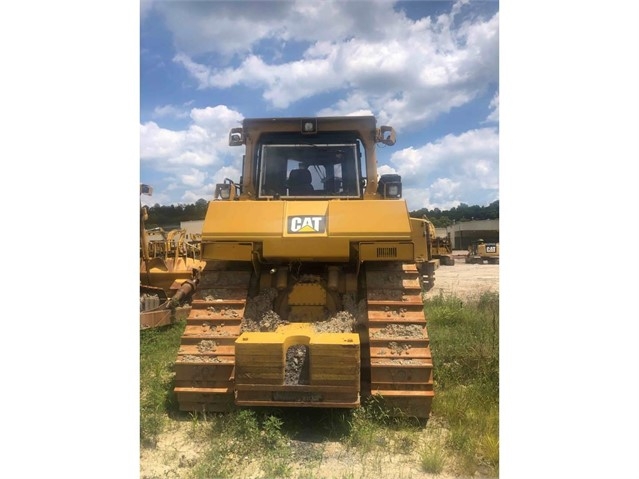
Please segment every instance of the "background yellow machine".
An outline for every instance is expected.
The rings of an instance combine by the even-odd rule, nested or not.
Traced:
[[[161,228],[146,229],[146,222],[148,218],[148,211],[145,206],[141,206],[140,211],[140,328],[143,329],[168,325],[177,319],[177,313],[186,314],[181,305],[188,300],[188,295],[195,287],[194,278],[204,267],[206,263],[200,259],[199,245],[186,241],[186,231],[177,229],[166,232]],[[140,185],[140,194],[152,195],[152,187],[145,185]],[[183,286],[186,291],[180,291]]]
[[[465,263],[478,264],[484,264],[484,262],[491,264],[499,264],[499,243],[487,243],[482,239],[472,242],[469,246],[467,255],[465,259]]]
[[[229,133],[229,145],[245,147],[241,177],[236,181],[228,179],[216,186],[215,197],[209,204],[201,239],[201,257],[207,263],[199,282],[176,361],[175,391],[181,411],[225,411],[237,406],[356,407],[368,396],[381,396],[396,413],[428,418],[433,396],[432,361],[421,293],[433,286],[435,265],[431,250],[432,225],[427,220],[411,218],[403,197],[400,175],[377,175],[376,146],[395,144],[395,131],[389,126],[378,127],[373,116],[350,117],[282,118],[246,119]]]

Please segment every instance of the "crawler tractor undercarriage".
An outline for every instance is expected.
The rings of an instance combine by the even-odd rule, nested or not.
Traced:
[[[379,262],[363,264],[360,278],[340,287],[343,293],[328,290],[324,297],[325,278],[313,281],[312,275],[301,276],[302,280],[278,290],[269,288],[269,284],[277,281],[277,275],[271,279],[267,270],[260,281],[251,269],[238,264],[215,263],[203,272],[181,342],[176,363],[175,390],[182,411],[228,411],[237,406],[274,406],[350,408],[359,406],[363,398],[380,395],[393,413],[428,418],[433,395],[432,362],[423,308],[420,274],[415,264]],[[326,316],[337,313],[338,325],[347,324],[350,328],[327,328],[331,321],[323,319],[316,322],[318,309]],[[252,298],[267,298],[270,305],[251,308]],[[330,310],[349,307],[350,313]],[[293,304],[298,303],[319,303],[324,298],[324,304]],[[269,297],[267,291],[277,291]]]

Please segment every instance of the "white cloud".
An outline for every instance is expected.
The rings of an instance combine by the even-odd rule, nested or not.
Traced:
[[[194,181],[182,195],[181,200],[184,204],[194,204],[198,199],[212,200],[215,189],[215,184],[223,182],[226,177],[237,182],[241,174],[239,166],[223,166],[213,172],[213,176],[209,176],[198,170],[193,170],[193,175],[185,175],[181,178],[184,184],[188,181]]]
[[[191,57],[212,53],[218,54],[227,60],[252,52],[261,41],[275,39],[300,42],[330,41],[348,38],[354,35],[372,38],[386,36],[393,25],[389,18],[404,16],[393,11],[393,2],[384,1],[349,2],[324,0],[320,2],[311,2],[305,0],[286,2],[270,2],[258,1],[224,2],[207,1],[193,2],[157,2],[153,5],[165,18],[167,28],[172,32],[177,49]]]
[[[214,174],[213,179],[214,183],[222,183],[226,178],[230,179],[235,182],[239,181],[239,176],[241,175],[240,168],[235,166],[226,166],[221,168]]]
[[[196,188],[202,186],[206,178],[206,174],[200,170],[195,169],[191,168],[188,173],[184,173],[180,175],[180,179],[182,184],[188,187]]]
[[[200,88],[216,87],[221,88],[226,88],[237,85],[263,89],[263,98],[277,108],[287,108],[292,102],[326,91],[340,87],[343,81],[333,69],[332,62],[326,59],[303,59],[279,65],[268,65],[261,58],[254,55],[248,56],[239,67],[216,70],[194,62],[184,55],[176,55],[175,61],[182,64],[187,70],[198,82]]]
[[[460,135],[448,135],[436,141],[417,148],[409,147],[395,153],[390,158],[391,166],[379,167],[380,171],[391,171],[401,175],[404,188],[404,194],[412,210],[424,207],[446,209],[465,201],[466,197],[481,195],[483,200],[488,203],[498,198],[499,178],[499,142],[498,133],[495,128],[483,128],[465,132]]]
[[[159,168],[173,169],[172,166],[196,166],[212,165],[216,160],[216,152],[211,143],[209,132],[196,125],[192,125],[185,131],[174,131],[158,127],[153,121],[141,125],[141,153],[140,157],[143,162],[148,161],[157,162]]]
[[[286,18],[289,9],[286,2],[254,2],[176,1],[174,2],[157,2],[155,6],[165,19],[167,28],[172,31],[176,48],[187,55],[192,56],[215,52],[229,59],[236,54],[245,54],[250,52],[252,45],[261,39],[270,37],[281,28],[282,18]]]
[[[170,118],[184,118],[188,117],[188,112],[183,108],[172,105],[162,105],[154,108],[151,116],[155,119]]]
[[[372,109],[368,98],[360,92],[358,92],[336,102],[333,106],[321,109],[317,113],[318,116],[367,115],[373,115]],[[378,118],[383,124],[385,119],[378,115]]]
[[[429,186],[429,196],[432,201],[438,204],[445,204],[445,205],[457,203],[457,200],[450,200],[453,198],[458,197],[461,191],[462,183],[459,181],[454,181],[448,178],[438,178]],[[439,209],[443,209],[441,205]]]
[[[203,109],[191,109],[190,116],[193,122],[187,129],[180,131],[174,131],[159,127],[155,122],[149,122],[142,124],[140,128],[141,140],[141,157],[142,161],[167,160],[175,164],[207,165],[213,163],[218,156],[228,154],[228,131],[239,124],[243,118],[241,114],[229,109],[225,106],[220,105],[215,107],[207,107]]]
[[[459,201],[459,197],[462,192],[463,185],[459,182],[453,181],[447,178],[439,178],[425,188],[410,188],[412,187],[403,188],[403,197],[406,199],[409,211],[415,211],[424,208],[431,210],[438,208],[441,210],[448,210],[459,205],[463,201]]]
[[[180,132],[176,132],[161,128],[154,122],[150,121],[140,126],[140,131],[141,145],[140,157],[142,161],[153,159],[165,159],[177,154],[181,151],[184,135]]]
[[[374,110],[378,116],[385,117],[399,130],[422,121],[431,121],[439,115],[472,100],[489,86],[498,82],[498,61],[499,19],[498,13],[488,20],[481,19],[465,20],[455,31],[453,18],[464,2],[456,4],[449,15],[412,21],[401,12],[394,12],[390,2],[322,2],[321,7],[303,2],[284,3],[289,6],[261,17],[249,8],[231,8],[227,5],[215,7],[204,1],[207,6],[196,8],[166,7],[162,9],[182,51],[174,57],[203,88],[226,88],[238,85],[262,90],[264,100],[277,108],[286,108],[292,103],[324,92],[346,90],[346,100],[326,109],[338,112],[348,110],[347,104],[360,103],[359,98],[367,98],[366,104],[357,108]],[[260,42],[276,39],[308,44],[300,59],[274,63],[257,52]],[[225,54],[251,52],[238,65],[221,67],[219,62],[211,63],[194,59],[198,54],[214,52]],[[227,22],[233,25],[233,34],[223,35],[212,30],[227,32]],[[206,28],[214,21],[217,28]],[[375,30],[370,25],[385,25]],[[237,33],[248,31],[243,37]]]
[[[219,136],[222,132],[225,137],[230,128],[239,125],[243,119],[243,116],[238,112],[230,109],[224,105],[218,105],[214,107],[208,107],[201,109],[191,109],[191,117],[197,125],[207,128],[209,131],[213,131]]]
[[[387,174],[397,174],[397,171],[392,167],[388,165],[383,164],[378,166],[377,170],[378,174],[378,176],[381,176]]]
[[[489,107],[491,110],[489,114],[484,123],[495,122],[499,122],[499,92],[497,92],[491,101]]]
[[[185,190],[181,200],[188,204],[191,199],[210,198],[214,192],[214,183],[223,181],[225,176],[232,175],[235,179],[239,179],[239,165],[242,155],[228,146],[228,132],[233,127],[238,126],[242,119],[242,115],[222,105],[200,109],[192,109],[190,115],[192,122],[185,130],[175,131],[159,127],[155,122],[148,122],[140,125],[141,151],[142,168],[147,162],[153,162],[157,169],[166,175],[164,179],[169,185],[166,189]],[[149,200],[152,204],[159,199],[156,195],[156,200]]]

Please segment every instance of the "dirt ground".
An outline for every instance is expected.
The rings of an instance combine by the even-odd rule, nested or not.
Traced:
[[[321,460],[312,464],[301,461],[293,465],[294,471],[292,477],[335,478],[413,478],[462,479],[453,474],[448,466],[438,476],[420,471],[418,451],[408,454],[396,454],[390,453],[395,448],[389,446],[385,454],[376,454],[372,457],[362,457],[338,442],[330,442],[302,444],[298,441],[291,441],[292,457],[301,457],[297,450],[312,447],[321,449]],[[141,448],[140,459],[140,479],[171,478],[188,478],[190,468],[197,463],[199,453],[204,446],[192,440],[192,421],[171,421],[154,448]],[[453,294],[463,299],[471,299],[480,295],[485,291],[499,292],[499,265],[483,264],[465,264],[463,257],[456,257],[454,266],[440,266],[435,273],[435,286],[426,294],[426,298],[441,294],[446,295]],[[420,434],[419,442],[422,446],[432,440],[434,435],[446,434],[444,430],[429,422],[429,427]],[[257,470],[253,472],[248,459],[244,478],[260,477]],[[480,472],[475,474],[474,478],[486,478]],[[385,437],[378,440],[385,441]]]
[[[499,292],[499,265],[489,264],[469,264],[465,263],[461,252],[456,254],[454,266],[440,266],[435,272],[435,282],[434,287],[426,294],[426,298],[442,294],[446,296],[453,294],[463,299],[470,299],[478,296],[485,291]]]

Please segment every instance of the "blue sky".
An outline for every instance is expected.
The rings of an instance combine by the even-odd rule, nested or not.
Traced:
[[[241,151],[226,144],[229,129],[248,117],[372,114],[397,130],[397,144],[378,150],[379,173],[400,173],[409,209],[432,208],[448,209],[461,203],[487,205],[499,198],[499,5],[497,1],[417,1],[401,2],[379,1],[229,1],[142,1],[140,20],[140,181],[154,187],[153,197],[142,196],[143,204],[191,204],[201,198],[211,199],[215,184],[225,178],[240,179]]]

